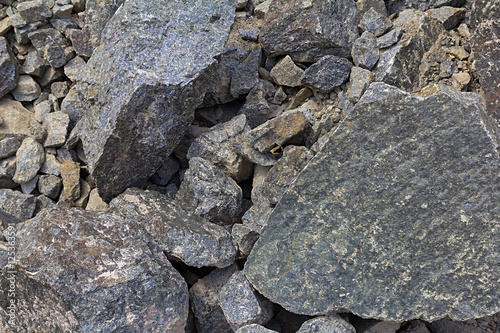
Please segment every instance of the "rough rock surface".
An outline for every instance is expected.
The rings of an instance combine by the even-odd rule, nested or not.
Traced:
[[[128,187],[141,184],[155,172],[179,142],[194,116],[194,110],[201,102],[210,85],[210,78],[215,66],[215,57],[222,51],[234,18],[234,8],[229,0],[193,2],[132,0],[125,2],[108,23],[102,35],[101,44],[92,54],[78,91],[83,95],[86,106],[83,119],[83,129],[81,137],[90,170],[103,199],[108,201]]]
[[[271,215],[245,265],[245,274],[260,293],[292,312],[313,315],[344,308],[362,317],[401,321],[417,318],[431,321],[447,316],[456,320],[466,320],[496,313],[500,310],[500,292],[497,287],[500,238],[498,221],[500,217],[500,192],[498,138],[488,131],[491,119],[487,118],[480,95],[461,93],[443,86],[437,94],[424,98],[411,95],[383,83],[373,83],[352,111],[332,135],[330,139],[299,176],[290,190],[284,195]]]
[[[348,60],[334,56],[325,56],[306,70],[302,76],[302,83],[307,86],[324,93],[328,93],[336,87],[346,82],[349,76],[352,65]]]
[[[270,72],[271,76],[278,85],[293,87],[301,86],[301,76],[303,75],[304,71],[295,64],[291,57],[287,55],[274,66]]]
[[[110,207],[115,207],[125,214],[138,219],[144,219],[143,226],[167,254],[170,257],[195,267],[212,266],[222,268],[231,265],[235,259],[236,251],[229,233],[222,227],[207,221],[196,215],[184,211],[179,204],[161,193],[154,191],[147,191],[131,188],[110,202]]]
[[[21,221],[24,221],[31,218],[35,210],[36,204],[36,198],[33,196],[9,189],[0,189],[0,210],[5,212],[13,216]]]
[[[328,315],[330,316],[318,317],[314,318],[307,321],[301,326],[297,333],[356,333],[355,328],[348,322],[337,315]]]
[[[351,53],[355,65],[366,69],[371,70],[375,65],[379,59],[379,53],[377,39],[375,35],[368,31],[366,31],[354,42]]]
[[[18,64],[15,58],[11,52],[7,41],[4,37],[0,36],[0,98],[12,90],[16,87],[19,75],[17,71]]]
[[[183,332],[188,314],[188,293],[186,284],[178,272],[174,269],[160,250],[137,222],[116,213],[97,213],[74,209],[68,210],[60,207],[44,211],[24,225],[17,235],[19,242],[17,256],[18,264],[15,270],[17,289],[17,314],[15,327],[10,326],[6,319],[6,308],[2,305],[0,309],[0,317],[8,332],[28,331],[32,328],[54,332],[69,331],[73,332],[150,331],[156,330],[179,333]],[[0,293],[1,304],[9,304],[7,293]]]
[[[27,137],[22,143],[16,153],[16,172],[13,178],[14,181],[19,184],[26,183],[35,177],[40,169],[44,161],[45,156],[43,146],[38,142],[31,137]]]
[[[189,160],[189,169],[184,175],[183,181],[176,195],[176,199],[186,211],[190,211],[214,223],[221,225],[230,225],[240,220],[241,214],[242,190],[235,181],[226,175],[210,162],[201,158],[196,157]]]
[[[288,54],[297,62],[314,62],[326,55],[334,55],[342,57],[349,57],[352,44],[358,35],[357,26],[359,21],[356,4],[353,0],[336,0],[325,2],[321,0],[272,0],[263,25],[260,38],[263,48],[267,55],[273,56]]]
[[[45,131],[43,128],[35,119],[32,112],[23,107],[22,103],[6,98],[0,99],[0,118],[2,119],[2,123],[0,127],[0,140],[9,137],[14,137],[22,140],[27,136],[31,136],[38,140],[42,140],[45,135]]]

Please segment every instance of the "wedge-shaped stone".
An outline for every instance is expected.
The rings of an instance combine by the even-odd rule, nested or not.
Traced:
[[[178,203],[165,195],[155,191],[146,191],[135,188],[125,190],[123,194],[110,201],[110,207],[115,207],[128,216],[144,219],[143,225],[170,258],[179,260],[190,266],[198,267],[211,266],[222,268],[230,265],[235,261],[236,252],[231,236],[224,228],[208,221],[194,214],[184,211]]]
[[[383,83],[373,83],[351,112],[284,195],[271,215],[245,265],[245,274],[260,293],[294,313],[313,315],[344,309],[362,317],[401,321],[419,318],[430,321],[448,316],[456,320],[465,320],[500,312],[499,265],[500,258],[500,185],[498,139],[488,129],[491,124],[479,95],[459,92],[443,86],[438,93],[425,98],[415,96]]]
[[[131,0],[124,3],[108,23],[102,34],[100,46],[95,49],[77,90],[82,94],[84,103],[83,128],[81,137],[91,173],[95,180],[102,198],[107,202],[128,187],[140,185],[156,171],[182,138],[184,133],[194,116],[194,110],[202,101],[205,93],[210,87],[217,56],[223,51],[235,13],[231,0],[205,1],[159,1]]]

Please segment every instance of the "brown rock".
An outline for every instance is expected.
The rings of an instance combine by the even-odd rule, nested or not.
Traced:
[[[71,202],[77,200],[80,196],[80,164],[76,162],[70,161],[64,161],[60,166],[60,170],[61,176],[63,180],[63,190],[60,197],[60,201],[69,201]]]

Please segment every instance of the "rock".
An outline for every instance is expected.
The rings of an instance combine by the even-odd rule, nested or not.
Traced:
[[[249,28],[251,29],[239,29],[239,31],[238,31],[240,34],[242,39],[254,42],[257,42],[259,37],[260,32],[258,29],[254,28]]]
[[[57,68],[49,67],[45,72],[43,76],[39,81],[41,86],[46,86],[55,81],[59,80],[64,79],[64,72],[62,68]]]
[[[470,20],[473,31],[471,42],[475,60],[475,66],[481,87],[484,93],[488,114],[492,115],[498,120],[500,120],[500,100],[498,88],[500,85],[500,38],[498,37],[500,34],[500,1],[475,0]]]
[[[61,164],[53,154],[50,154],[46,153],[45,156],[45,160],[42,166],[39,171],[40,171],[40,173],[58,176],[60,175],[60,166]]]
[[[445,30],[440,22],[424,13],[412,10],[405,10],[399,14],[399,18],[394,21],[395,28],[400,28],[406,31],[398,44],[381,53],[378,64],[374,70],[376,81],[382,81],[408,91],[413,91],[419,88],[419,68],[424,54],[430,50],[439,37]]]
[[[465,0],[431,0],[430,3],[430,7],[432,7],[437,8],[443,6],[462,7],[466,5],[467,1]]]
[[[0,141],[0,159],[2,159],[15,155],[16,152],[21,145],[21,142],[15,138],[11,137],[10,138],[6,138]]]
[[[16,170],[16,158],[17,157],[13,156],[2,160],[0,160],[0,188],[14,188],[18,186],[19,185],[12,180]]]
[[[242,194],[242,190],[234,180],[230,178],[221,171],[217,169],[215,165],[204,159],[197,157],[193,157],[189,162],[189,169],[185,174],[182,182],[176,195],[176,199],[186,211],[192,212],[210,221],[219,225],[230,225],[240,220],[241,216]]]
[[[0,189],[0,210],[9,214],[21,221],[26,221],[32,217],[36,206],[36,198],[33,196],[28,194],[24,194],[18,191],[13,190],[9,189]]]
[[[236,271],[222,288],[219,295],[219,302],[226,319],[234,331],[238,330],[241,327],[250,324],[265,324],[270,320],[273,314],[272,305],[270,302],[259,295],[256,295],[253,289],[244,275],[241,271]]]
[[[400,330],[401,333],[430,333],[426,326],[422,321],[418,320],[415,320],[411,321]]]
[[[19,71],[22,74],[27,74],[39,77],[42,77],[45,71],[48,66],[48,62],[40,56],[37,50],[33,50],[29,52],[24,62]]]
[[[67,19],[71,18],[71,14],[73,9],[73,5],[64,5],[62,6],[57,6],[53,7],[53,14],[55,18],[58,18]]]
[[[264,18],[269,10],[272,0],[265,0],[257,5],[254,9],[254,13],[257,18],[262,19]]]
[[[318,317],[305,321],[297,332],[298,333],[356,333],[355,328],[348,322],[337,315],[331,315],[327,316]]]
[[[78,56],[74,58],[68,61],[68,62],[64,67],[64,73],[72,82],[76,82],[79,78],[81,73],[85,70],[86,63],[84,59],[82,57]]]
[[[79,198],[81,193],[80,182],[80,164],[76,162],[70,161],[63,161],[60,166],[60,171],[63,184],[63,189],[59,199],[62,202],[67,201],[71,202],[75,201]]]
[[[373,34],[378,37],[382,35],[388,31],[392,28],[392,20],[388,19],[386,15],[382,14],[372,7],[367,11],[363,15],[361,20],[359,26],[363,31],[367,31]]]
[[[175,157],[171,155],[165,160],[161,166],[151,178],[154,183],[160,186],[164,186],[168,184],[175,174],[179,171],[180,167],[179,163]]]
[[[461,89],[466,86],[470,83],[471,79],[470,75],[466,72],[459,72],[457,73],[452,75],[452,77],[458,84],[460,88]]]
[[[460,60],[464,60],[468,58],[469,58],[470,54],[463,48],[465,47],[450,47],[448,51],[448,52],[456,57]]]
[[[442,319],[429,323],[429,328],[431,332],[454,333],[466,333],[470,332],[479,333],[488,333],[492,331],[491,326],[485,329],[471,325],[466,322],[458,322],[447,319]]]
[[[50,88],[51,88],[51,92],[56,98],[61,99],[65,97],[68,94],[69,90],[69,86],[68,82],[64,81],[62,82],[52,82]]]
[[[16,297],[17,313],[26,314],[16,317],[15,328],[8,323],[5,309],[0,307],[0,317],[7,331],[27,331],[34,328],[45,331],[96,332],[127,331],[138,331],[152,327],[157,331],[183,333],[188,315],[188,293],[187,286],[180,274],[175,270],[139,224],[116,213],[99,213],[73,209],[55,208],[42,211],[36,218],[25,224],[18,234],[19,246],[16,256],[18,263],[16,268]],[[2,304],[9,302],[6,292],[0,295]],[[1,287],[6,288],[5,270]]]
[[[38,195],[36,199],[36,208],[34,213],[35,217],[39,212],[44,209],[51,209],[55,207],[56,206],[56,202],[44,195]]]
[[[247,325],[240,328],[235,332],[237,333],[277,333],[276,331],[268,329],[260,325],[256,324],[250,324],[252,325]]]
[[[290,103],[289,108],[290,109],[292,110],[300,106],[305,100],[313,95],[313,92],[308,88],[302,88],[302,89],[298,91],[296,95],[293,98]]]
[[[38,188],[39,192],[54,200],[56,200],[60,193],[63,185],[62,180],[62,179],[56,176],[52,175],[41,175],[39,180],[38,183]]]
[[[41,0],[36,0],[34,1],[28,1],[19,3],[16,9],[22,19],[28,23],[45,20],[52,17],[52,13],[49,7],[47,7],[45,3]]]
[[[194,314],[196,327],[198,333],[230,333],[234,332],[227,321],[219,304],[219,295],[222,288],[233,274],[238,270],[237,265],[235,264],[228,267],[214,270],[204,278],[200,279],[191,287],[189,291],[191,302],[191,306]]]
[[[376,321],[370,321],[370,324],[362,330],[358,329],[359,333],[396,333],[401,326],[401,323],[396,322]]]
[[[309,67],[302,75],[302,83],[307,86],[313,89],[324,93],[328,93],[336,87],[341,85],[348,80],[352,65],[348,60],[334,56],[325,56],[317,62]]]
[[[362,18],[365,13],[366,12],[371,8],[372,8],[376,11],[382,15],[387,16],[387,10],[385,5],[384,0],[357,0],[356,4],[358,8],[359,16],[360,17]]]
[[[32,138],[28,137],[23,140],[21,145],[18,149],[16,153],[16,171],[14,176],[13,181],[19,184],[28,182],[35,177],[38,172],[44,161],[45,156],[43,146]]]
[[[387,48],[399,42],[403,34],[403,30],[399,27],[395,27],[397,28],[393,29],[389,32],[377,38],[377,45],[379,49],[382,49]]]
[[[87,64],[87,68],[77,88],[85,103],[81,137],[90,172],[104,201],[108,201],[128,187],[141,185],[157,170],[179,142],[194,117],[194,109],[202,103],[205,92],[209,91],[216,62],[215,58],[223,51],[234,16],[234,8],[231,1],[225,0],[216,3],[209,1],[187,3],[179,0],[166,2],[160,1],[133,0],[126,2],[108,23],[102,35],[101,44],[93,53]]]
[[[57,29],[51,28],[47,28],[43,29],[38,29],[28,34],[29,39],[37,50],[49,64],[52,67],[57,69],[65,65],[71,57],[71,48],[68,49],[69,43],[66,39]]]
[[[379,59],[379,52],[378,48],[377,39],[375,35],[367,31],[366,31],[354,42],[351,53],[355,65],[366,69],[371,70],[375,65]]]
[[[11,22],[9,17],[5,17],[7,18],[0,19],[0,36],[4,36],[5,35],[11,30],[12,26]]]
[[[459,23],[464,19],[466,12],[466,8],[456,8],[448,6],[444,6],[442,7],[428,10],[427,13],[442,23],[445,29],[449,30],[453,29],[458,26]]]
[[[64,98],[61,103],[61,111],[69,116],[69,123],[68,130],[73,129],[81,118],[82,118],[83,104],[77,92],[75,87],[72,87]]]
[[[137,189],[127,189],[124,193],[112,200],[109,205],[118,209],[123,213],[140,220],[145,219],[142,223],[145,228],[166,253],[170,257],[181,261],[190,266],[198,267],[213,266],[221,268],[229,266],[234,262],[236,253],[230,234],[222,227],[207,221],[196,215],[184,211],[179,204],[161,193],[154,191],[145,191]]]
[[[242,257],[247,257],[250,253],[255,243],[258,239],[260,235],[259,233],[260,229],[259,227],[252,224],[250,224],[254,221],[250,221],[250,223],[245,224],[234,224],[232,228],[231,232],[233,239],[237,246],[239,253]],[[267,218],[272,211],[272,209],[268,209],[263,213],[267,213],[266,216]],[[259,217],[263,216],[265,214],[261,214]],[[254,230],[258,229],[259,231]]]
[[[348,58],[353,42],[358,36],[357,26],[359,20],[355,2],[351,0],[337,0],[326,3],[320,0],[273,0],[270,6],[262,27],[260,40],[263,48],[267,55],[271,57],[288,54],[297,62],[315,62],[325,55],[334,55]]]
[[[282,85],[286,86],[293,87],[301,86],[301,78],[304,72],[302,69],[295,65],[291,57],[287,55],[274,66],[270,72],[270,74],[273,79],[278,85]]]
[[[97,189],[92,189],[89,195],[89,198],[86,206],[86,210],[95,211],[105,211],[108,209],[108,205],[101,199],[98,193]]]
[[[352,67],[350,75],[350,79],[348,85],[346,93],[349,99],[353,103],[357,103],[366,90],[370,84],[373,77],[372,73],[368,70],[358,67]]]
[[[238,155],[232,145],[233,140],[249,130],[246,121],[246,116],[240,115],[225,123],[214,126],[208,131],[204,133],[194,140],[188,151],[187,155],[188,159],[195,157],[201,157],[211,162],[226,174],[234,179],[238,182],[247,179],[251,176],[253,170],[252,165],[248,160]]]
[[[39,175],[37,175],[29,181],[25,183],[20,184],[22,192],[22,193],[26,194],[30,194],[37,188],[37,184],[39,179]]]
[[[250,128],[254,128],[266,122],[270,117],[270,108],[268,103],[266,99],[266,94],[267,88],[263,82],[261,82],[255,86],[246,97],[245,103],[241,109],[239,110],[238,114],[246,116],[247,123]]]
[[[281,199],[268,220],[245,265],[245,274],[253,286],[268,299],[295,313],[313,315],[344,309],[359,316],[399,322],[416,318],[431,321],[447,316],[456,320],[466,320],[498,312],[500,296],[495,284],[500,276],[495,264],[498,260],[499,230],[493,221],[499,220],[499,174],[500,156],[496,149],[498,137],[488,131],[492,126],[485,113],[482,99],[479,95],[461,92],[442,86],[437,94],[424,98],[411,95],[383,83],[373,83],[358,103]]]
[[[35,118],[39,123],[43,123],[44,119],[49,113],[53,111],[52,108],[51,103],[47,100],[39,103],[34,106],[34,110]]]
[[[59,112],[48,113],[44,118],[43,122],[45,127],[47,131],[47,136],[44,143],[44,147],[61,147],[65,143],[66,139],[68,125],[70,120],[68,114],[59,111]]]
[[[85,209],[88,202],[89,196],[91,191],[91,187],[89,183],[82,179],[80,179],[80,195],[78,199],[74,202],[74,206],[80,208]]]
[[[16,100],[21,102],[30,101],[34,101],[39,97],[41,93],[41,89],[37,82],[29,75],[20,75],[18,83],[15,89],[11,92]]]

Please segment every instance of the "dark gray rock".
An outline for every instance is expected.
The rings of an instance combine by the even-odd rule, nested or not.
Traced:
[[[367,31],[373,34],[378,37],[382,35],[392,28],[392,20],[388,19],[386,15],[382,14],[372,7],[363,15],[361,20],[359,26],[363,31]]]
[[[352,44],[358,35],[357,26],[359,21],[356,4],[353,0],[337,0],[325,2],[321,0],[272,0],[270,7],[261,30],[260,40],[263,48],[267,55],[273,57],[288,54],[297,62],[314,62],[326,55],[334,55],[342,57],[349,57]]]
[[[250,28],[248,29],[239,29],[239,31],[238,31],[240,34],[242,39],[245,40],[256,42],[258,41],[259,36],[260,32],[258,29],[254,28]]]
[[[334,56],[325,56],[317,62],[309,67],[302,75],[302,83],[307,86],[313,89],[324,93],[328,93],[336,87],[341,85],[348,80],[352,65],[348,60]]]
[[[12,137],[8,138],[6,138],[0,141],[0,159],[4,159],[11,156],[15,154],[20,146],[21,146],[21,142],[17,139]]]
[[[297,332],[298,333],[356,333],[355,328],[348,322],[337,315],[331,315],[327,316],[318,317],[305,321]]]
[[[38,50],[33,50],[29,52],[24,62],[19,71],[22,74],[27,74],[39,77],[42,77],[45,71],[48,66],[48,62],[44,58],[40,56]]]
[[[478,333],[489,333],[493,331],[490,327],[484,328],[478,327],[472,323],[465,322],[461,322],[453,321],[449,319],[441,319],[428,324],[429,326],[429,331],[433,333],[435,332],[444,333],[467,333],[471,332]]]
[[[215,164],[218,168],[238,182],[249,178],[253,171],[252,163],[236,153],[232,143],[234,139],[239,137],[249,130],[245,115],[240,115],[227,122],[217,125],[212,128],[195,139],[189,149],[187,155],[189,159],[195,157],[201,157]]]
[[[183,333],[188,315],[188,293],[187,286],[180,274],[173,268],[159,248],[136,221],[115,213],[98,213],[74,209],[57,208],[43,211],[19,230],[16,236],[19,244],[16,256],[18,263],[15,268],[17,313],[15,327],[8,323],[6,307],[0,307],[0,319],[7,332],[38,331],[63,332],[125,332],[156,331]],[[7,293],[1,293],[1,304],[8,304],[9,300]],[[4,276],[1,280],[3,291],[8,282],[5,278],[7,272],[3,270]]]
[[[277,331],[272,330],[268,329],[263,326],[256,324],[250,324],[252,325],[247,325],[240,328],[235,332],[238,333],[277,333]]]
[[[351,53],[355,65],[366,69],[371,70],[375,65],[379,59],[379,52],[376,35],[366,31],[354,42]]]
[[[85,70],[86,63],[84,59],[82,57],[78,56],[68,61],[68,62],[64,67],[64,72],[67,78],[74,82],[77,82],[79,78],[81,73]]]
[[[42,90],[38,83],[29,75],[21,75],[19,78],[18,83],[15,89],[11,91],[12,94],[17,101],[24,102],[30,102],[36,100],[41,94]]]
[[[449,30],[453,29],[459,25],[461,21],[465,18],[466,10],[465,8],[456,8],[448,6],[444,6],[442,7],[428,10],[427,13],[442,23],[445,29]]]
[[[14,188],[18,186],[19,185],[12,180],[12,179],[15,173],[16,167],[16,158],[17,157],[14,156],[7,158],[0,161],[0,188]]]
[[[62,188],[63,182],[62,184],[62,179],[56,176],[52,175],[41,175],[39,180],[38,183],[38,188],[39,192],[54,200],[56,200],[60,193]]]
[[[180,167],[178,160],[173,156],[171,155],[164,161],[159,169],[155,173],[151,178],[151,181],[160,186],[164,186],[168,184],[175,174],[179,171]]]
[[[268,89],[266,84],[260,81],[250,92],[245,99],[245,103],[239,111],[238,114],[244,114],[246,117],[247,123],[250,128],[254,128],[264,123],[269,120],[270,116],[270,108],[266,98],[267,93]]]
[[[266,297],[293,312],[312,315],[343,309],[362,317],[401,321],[419,318],[431,321],[446,316],[458,320],[465,320],[499,312],[500,291],[495,286],[500,274],[496,266],[500,241],[498,224],[500,192],[498,138],[487,130],[492,125],[486,115],[482,98],[477,94],[459,92],[443,86],[440,92],[427,98],[418,97],[382,83],[372,83],[354,109],[331,135],[329,141],[302,172],[280,201],[268,220],[245,265],[245,274],[254,287]]]
[[[36,176],[42,165],[44,161],[45,153],[42,145],[30,137],[25,138],[21,145],[18,149],[16,153],[16,172],[12,180],[19,184],[26,183]]]
[[[23,194],[30,194],[36,189],[39,178],[39,175],[37,175],[29,181],[25,183],[21,183],[20,186]]]
[[[488,114],[492,115],[498,120],[500,120],[500,95],[498,91],[500,84],[500,1],[477,0],[474,4],[470,19],[473,32],[471,43],[475,59],[475,66],[481,87],[484,92]]]
[[[21,192],[9,189],[0,189],[0,209],[5,212],[13,216],[21,221],[25,221],[33,216],[34,211],[36,206],[36,198],[31,195],[21,193]]]
[[[48,63],[52,68],[59,68],[65,65],[71,57],[72,48],[69,47],[69,41],[57,29],[51,28],[46,28],[44,29],[38,29],[28,34],[28,36],[33,45]]]
[[[401,328],[400,333],[430,333],[426,326],[422,321],[418,320],[415,320],[411,321]]]
[[[222,52],[234,17],[234,8],[229,0],[193,2],[132,0],[126,2],[108,23],[102,35],[101,45],[94,51],[78,89],[85,103],[81,136],[89,168],[103,199],[108,201],[128,187],[142,185],[160,166],[180,141],[187,127],[194,119],[194,110],[202,101],[211,84],[216,62],[214,58]]]
[[[387,48],[399,42],[403,34],[403,30],[399,27],[395,27],[397,28],[393,29],[389,32],[377,38],[377,44],[379,49],[382,49]]]
[[[287,55],[282,59],[274,66],[270,72],[272,78],[276,84],[291,87],[297,87],[302,85],[301,78],[304,72],[302,69],[295,65],[295,64],[291,57]]]
[[[273,314],[272,304],[267,300],[261,296],[257,295],[245,276],[241,271],[236,271],[222,288],[219,295],[219,302],[226,319],[234,331],[238,330],[241,327],[251,324],[265,324],[270,320]]]
[[[374,70],[377,81],[382,81],[408,91],[413,91],[419,88],[419,67],[422,61],[424,54],[429,51],[437,40],[439,35],[445,31],[441,23],[427,14],[413,10],[405,10],[399,14],[398,19],[394,21],[395,28],[399,27],[405,31],[399,43],[380,54],[379,62]]]
[[[191,287],[189,291],[191,302],[191,306],[195,319],[195,323],[198,333],[230,333],[234,332],[227,321],[219,304],[219,295],[222,288],[233,274],[238,270],[237,265],[235,264],[222,269],[217,269],[213,271],[205,277],[199,280]]]
[[[229,225],[233,224],[241,219],[242,191],[236,182],[217,168],[214,164],[204,159],[197,157],[193,157],[189,162],[189,169],[185,174],[182,182],[176,195],[176,199],[185,210],[192,212],[210,221],[219,225]]]
[[[171,258],[182,261],[188,265],[196,267],[213,266],[221,268],[231,265],[235,259],[236,251],[229,233],[222,227],[207,221],[196,215],[185,211],[177,202],[156,191],[146,191],[138,189],[127,189],[124,193],[114,199],[110,203],[110,207],[115,207],[128,216],[144,220],[142,223],[144,227],[167,254]]]
[[[12,90],[16,87],[19,75],[17,71],[18,64],[9,46],[5,37],[0,36],[0,98]]]

